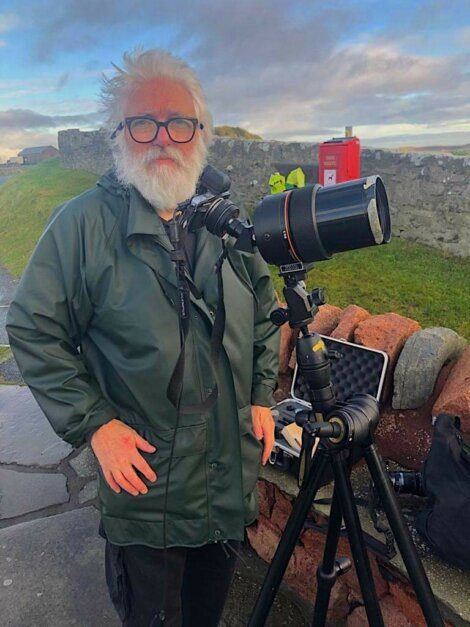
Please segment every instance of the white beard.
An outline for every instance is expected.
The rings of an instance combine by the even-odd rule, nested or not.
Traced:
[[[145,153],[137,156],[131,153],[126,142],[125,137],[122,135],[113,142],[112,153],[117,177],[120,182],[126,186],[133,185],[158,213],[173,211],[178,203],[182,202],[194,195],[198,179],[205,165],[207,156],[207,148],[201,138],[194,138],[195,145],[192,153],[188,156],[182,157],[177,148],[170,146],[163,148],[156,146],[148,149]],[[153,163],[149,172],[148,164],[156,158],[163,155],[171,157],[177,164],[161,164]]]

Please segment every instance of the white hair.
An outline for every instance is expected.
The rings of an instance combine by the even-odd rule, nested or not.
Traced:
[[[203,125],[202,136],[207,147],[211,144],[213,133],[212,117],[209,112],[205,96],[198,78],[194,72],[185,61],[161,49],[151,49],[144,51],[140,47],[136,47],[132,52],[124,52],[123,57],[123,67],[112,64],[116,71],[115,75],[109,78],[103,75],[100,98],[106,115],[106,125],[109,130],[114,130],[124,117],[123,107],[126,99],[136,86],[158,77],[164,77],[180,83],[187,89],[193,100],[196,116]]]

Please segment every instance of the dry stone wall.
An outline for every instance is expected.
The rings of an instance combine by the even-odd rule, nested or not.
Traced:
[[[414,153],[397,153],[385,150],[363,149],[361,153],[361,170],[363,176],[378,174],[384,179],[390,202],[394,235],[436,247],[458,256],[470,256],[470,158]],[[227,172],[232,179],[232,199],[250,212],[268,191],[268,177],[277,170],[284,174],[299,166],[305,171],[307,183],[312,183],[317,181],[318,144],[270,141],[257,141],[222,138],[216,138],[211,149],[209,160],[213,165]],[[63,166],[69,168],[79,168],[101,174],[112,165],[106,131],[81,132],[77,128],[59,132],[59,144],[60,156]]]

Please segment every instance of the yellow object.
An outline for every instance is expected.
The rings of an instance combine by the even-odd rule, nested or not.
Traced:
[[[302,169],[299,167],[290,172],[286,180],[286,189],[300,188],[305,186],[305,175]]]
[[[313,351],[316,352],[320,350],[325,348],[325,345],[323,341],[321,340],[319,340],[312,348]]]
[[[276,172],[270,176],[269,183],[270,190],[271,194],[275,194],[283,192],[286,188],[285,183],[285,177],[278,172]]]

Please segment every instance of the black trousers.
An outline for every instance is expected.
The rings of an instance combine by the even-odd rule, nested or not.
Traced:
[[[105,557],[106,578],[110,597],[125,627],[217,627],[222,613],[236,565],[236,555],[241,543],[234,541],[227,543],[213,543],[194,548],[174,547],[167,549],[167,573],[168,577],[165,596],[165,562],[163,549],[156,549],[141,545],[118,546],[106,541]],[[164,609],[165,621],[161,622],[160,617]]]

